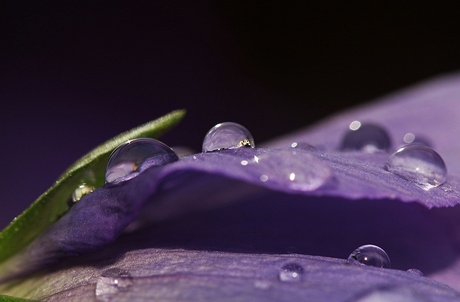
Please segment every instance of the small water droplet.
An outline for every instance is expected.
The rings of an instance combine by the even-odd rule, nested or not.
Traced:
[[[377,246],[373,245],[363,245],[355,250],[349,255],[348,260],[353,263],[358,263],[370,266],[378,267],[383,268],[391,268],[390,260],[386,252],[381,248]]]
[[[375,152],[379,150],[383,150],[385,151],[391,148],[391,142],[389,137],[386,131],[382,127],[372,124],[363,124],[358,121],[353,121],[349,126],[349,131],[345,135],[342,141],[340,149],[343,150],[359,150],[370,153]]]
[[[98,279],[96,286],[96,296],[98,301],[108,301],[112,300],[117,293],[121,292],[126,291],[132,286],[133,282],[131,275],[126,271],[119,268],[112,268],[104,271]]]
[[[428,147],[417,145],[408,145],[401,148],[392,155],[384,166],[385,170],[395,174],[404,179],[412,182],[424,190],[428,190],[434,187],[441,185],[446,182],[447,170],[443,160],[435,151]]]
[[[268,176],[264,174],[265,175],[261,175],[260,178],[260,179],[262,182],[266,182],[268,180]]]
[[[304,149],[302,150],[313,151],[317,151],[317,149],[316,147],[311,145],[307,143],[301,142],[295,142],[291,143],[291,148]]]
[[[178,160],[178,157],[171,148],[158,140],[147,138],[140,138],[126,142],[115,149],[110,156],[107,165],[105,177],[107,183],[116,183],[130,179],[138,175],[139,173],[152,166],[161,166]]]
[[[420,145],[428,147],[431,147],[431,144],[425,139],[419,136],[412,133],[406,133],[404,136],[403,140],[405,144],[413,144]]]
[[[414,268],[413,268],[409,269],[406,271],[409,273],[415,274],[421,276],[425,275],[423,274],[424,273],[419,270]]]
[[[226,149],[232,149],[244,147],[255,148],[254,140],[250,132],[246,128],[239,124],[231,122],[226,122],[218,124],[209,130],[204,139],[202,148],[203,152],[208,152],[221,150]]]
[[[84,196],[94,191],[95,189],[96,188],[92,186],[85,183],[84,183],[76,188],[68,201],[68,203],[69,207],[76,203],[78,201]]]
[[[287,282],[297,282],[301,281],[304,271],[303,267],[296,263],[288,263],[282,266],[279,276],[280,281]]]

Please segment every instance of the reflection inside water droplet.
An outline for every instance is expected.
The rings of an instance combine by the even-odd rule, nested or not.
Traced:
[[[377,246],[373,245],[363,245],[355,250],[349,255],[348,260],[353,263],[358,263],[370,266],[378,267],[383,268],[391,268],[390,260],[386,252],[381,248]]]
[[[349,126],[349,130],[345,135],[342,141],[340,149],[343,150],[359,150],[371,153],[376,151],[381,150],[385,151],[391,148],[391,142],[389,137],[386,131],[382,127],[372,124],[363,124],[358,121],[353,121]]]
[[[178,157],[171,148],[158,140],[146,138],[139,138],[126,142],[115,149],[110,156],[107,165],[105,177],[107,183],[115,183],[133,178],[149,167],[154,166],[161,166],[178,160]]]
[[[94,191],[95,189],[96,188],[92,186],[85,183],[76,188],[73,193],[71,197],[68,202],[68,205],[71,206],[81,199],[84,196]]]
[[[296,263],[288,263],[283,266],[280,271],[279,276],[280,281],[287,282],[297,282],[301,281],[304,271],[303,267]]]
[[[132,286],[133,282],[131,275],[126,271],[119,268],[112,268],[104,271],[98,279],[96,286],[96,296],[99,301],[111,301],[117,293],[128,290]]]
[[[424,190],[428,190],[434,187],[441,185],[446,182],[447,176],[447,170],[443,160],[435,151],[427,147],[419,145],[409,145],[401,148],[392,155],[384,166],[385,170],[395,174],[404,179],[412,182]]]
[[[209,130],[204,139],[202,147],[203,152],[208,152],[221,150],[228,149],[232,149],[244,147],[255,148],[254,140],[250,132],[246,128],[239,124],[231,122],[226,122],[218,124]]]

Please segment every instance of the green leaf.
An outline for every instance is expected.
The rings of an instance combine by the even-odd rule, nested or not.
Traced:
[[[26,246],[46,228],[61,217],[68,209],[68,201],[75,189],[79,186],[85,183],[96,188],[102,186],[105,182],[105,167],[111,152],[119,145],[131,139],[142,137],[147,137],[156,138],[174,126],[185,116],[185,110],[176,110],[160,118],[123,133],[117,136],[97,147],[77,161],[64,172],[53,185],[34,202],[21,214],[12,221],[0,234],[0,263],[3,262]]]
[[[21,302],[34,301],[36,300],[31,300],[19,298],[4,295],[0,295],[0,302]]]

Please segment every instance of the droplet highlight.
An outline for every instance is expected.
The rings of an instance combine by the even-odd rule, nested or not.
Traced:
[[[204,139],[202,147],[203,152],[209,152],[222,150],[227,149],[234,149],[244,147],[254,148],[255,146],[253,137],[249,131],[246,128],[239,124],[231,122],[226,122],[218,124],[209,130]]]
[[[371,153],[378,151],[388,151],[391,147],[391,141],[389,136],[385,130],[381,127],[373,124],[364,124],[359,121],[353,121],[349,126],[349,130],[345,135],[341,143],[340,150],[358,150],[366,152]]]
[[[107,165],[105,177],[107,183],[117,183],[131,179],[146,169],[152,166],[161,166],[178,160],[178,157],[172,149],[163,143],[157,140],[148,138],[140,138],[138,139],[130,140],[116,148],[112,153],[109,158]]]
[[[445,183],[447,179],[447,169],[444,162],[438,153],[431,149],[431,148],[420,145],[408,145],[396,151],[388,160],[384,167],[388,171],[395,174],[404,179],[413,183],[424,190],[428,190],[441,185]]]
[[[355,250],[349,255],[348,260],[353,263],[360,264],[382,268],[391,268],[391,263],[389,257],[385,251],[381,248],[375,245],[363,245]]]
[[[126,271],[122,269],[118,268],[112,268],[104,271],[98,279],[96,286],[96,297],[98,301],[111,301],[118,293],[128,291],[133,283],[132,276]]]
[[[280,281],[287,282],[298,282],[302,280],[302,275],[304,274],[304,270],[303,267],[296,263],[289,263],[282,266],[279,276]]]

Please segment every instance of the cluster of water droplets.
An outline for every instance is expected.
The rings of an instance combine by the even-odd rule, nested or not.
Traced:
[[[445,183],[447,179],[447,170],[443,160],[437,152],[432,149],[430,143],[425,139],[412,133],[405,133],[403,140],[405,145],[392,154],[384,166],[384,169],[404,179],[413,183],[424,190],[428,190],[432,188],[437,187]],[[366,124],[359,121],[354,121],[350,123],[349,128],[341,143],[340,149],[344,151],[357,150],[371,153],[379,151],[387,151],[391,150],[391,141],[389,136],[383,128],[374,124]]]

